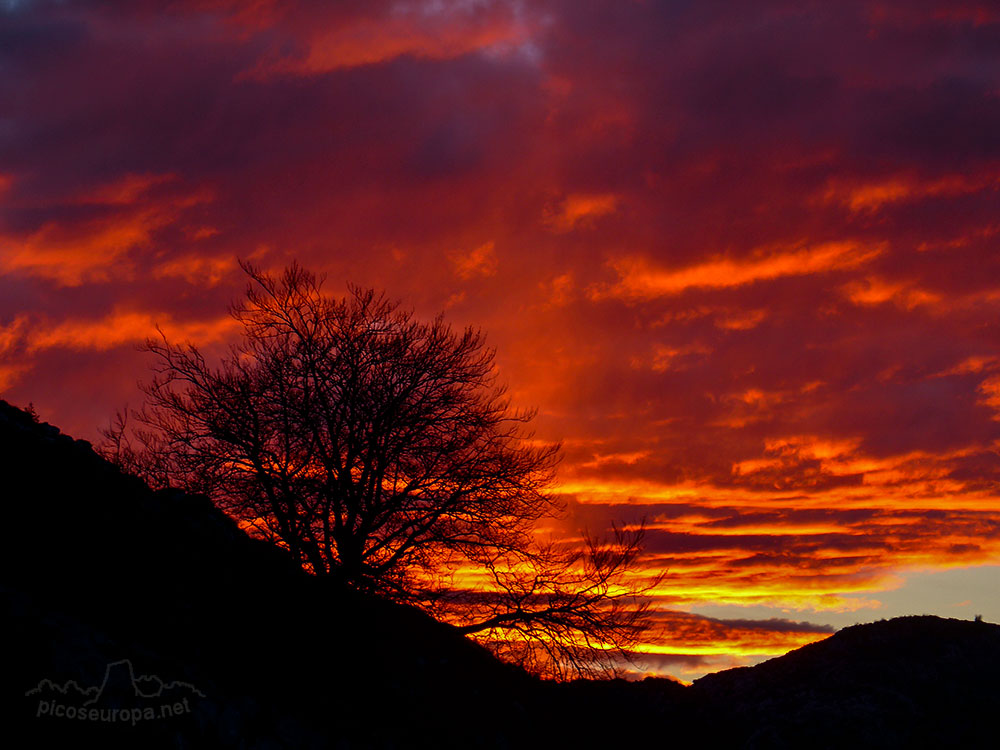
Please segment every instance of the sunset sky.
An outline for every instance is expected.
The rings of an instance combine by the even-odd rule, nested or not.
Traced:
[[[169,336],[218,351],[239,332],[225,310],[246,288],[237,258],[278,270],[293,259],[327,275],[327,290],[342,295],[348,281],[385,290],[425,317],[443,311],[451,324],[483,327],[516,403],[537,408],[536,435],[565,443],[558,489],[568,504],[565,533],[648,519],[647,568],[669,570],[656,598],[663,631],[644,646],[648,670],[687,678],[785,652],[849,624],[909,613],[1000,621],[1000,13],[996,3],[944,0],[700,2],[640,0],[292,0],[128,0],[96,2],[0,0],[0,395],[79,437],[94,440],[118,407],[137,404],[150,360],[135,348],[159,324]]]

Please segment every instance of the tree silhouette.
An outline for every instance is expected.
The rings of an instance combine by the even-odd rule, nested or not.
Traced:
[[[214,366],[194,345],[175,345],[162,336],[145,344],[155,359],[153,380],[142,386],[148,401],[135,415],[143,428],[130,432],[127,409],[105,433],[104,454],[158,486],[172,485],[207,494],[249,532],[286,548],[305,569],[363,590],[421,606],[536,672],[559,676],[613,671],[647,626],[645,587],[631,574],[644,529],[620,530],[607,542],[585,536],[583,546],[539,542],[536,523],[561,509],[548,491],[559,459],[559,446],[536,441],[526,427],[535,413],[512,408],[494,367],[494,354],[478,330],[453,331],[440,317],[425,323],[376,292],[352,287],[344,300],[325,295],[320,278],[295,264],[276,277],[243,263],[250,282],[245,299],[229,310],[243,326],[243,338]],[[467,580],[486,581],[470,588]]]

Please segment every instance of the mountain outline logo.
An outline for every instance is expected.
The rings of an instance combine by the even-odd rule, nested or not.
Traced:
[[[36,718],[45,716],[80,720],[136,723],[142,720],[171,717],[191,713],[191,699],[207,697],[202,691],[190,683],[178,680],[166,682],[154,674],[137,675],[130,659],[121,659],[107,664],[100,684],[84,687],[74,678],[61,683],[45,677],[34,687],[25,692],[25,697],[39,697]]]

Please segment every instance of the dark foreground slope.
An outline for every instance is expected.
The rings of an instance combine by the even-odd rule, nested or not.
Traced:
[[[523,725],[526,675],[495,660],[489,653],[418,611],[340,589],[303,573],[280,551],[249,538],[204,498],[150,490],[97,457],[86,442],[75,441],[0,401],[0,501],[3,542],[0,546],[0,615],[2,619],[3,711],[28,731],[25,747],[74,746],[93,740],[125,746],[242,747],[410,746],[415,736],[435,737],[441,746],[500,745]],[[100,683],[108,665],[128,658],[135,673],[188,683],[205,695],[188,700],[195,710],[169,720],[139,721],[136,726],[39,716],[38,701],[55,694],[25,696],[41,679],[91,686]],[[492,725],[485,720],[495,705],[506,721]]]
[[[174,492],[153,492],[95,455],[88,444],[70,439],[0,400],[0,601],[3,726],[0,747],[259,748],[384,747],[616,747],[636,745],[722,747],[918,747],[995,745],[1000,721],[1000,626],[923,617],[859,626],[765,664],[705,677],[689,689],[667,680],[543,683],[495,660],[489,653],[418,611],[367,597],[304,574],[281,551],[250,539],[205,499]],[[166,703],[186,707],[175,716],[104,722],[108,712],[159,707]],[[106,709],[93,720],[52,716],[55,705]]]

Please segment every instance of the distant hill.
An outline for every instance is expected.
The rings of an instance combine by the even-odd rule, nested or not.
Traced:
[[[927,616],[910,616],[845,628],[827,639],[750,668],[732,669],[701,678],[690,688],[704,711],[727,716],[726,726],[716,736],[749,747],[901,747],[971,747],[982,740],[989,747],[1000,747],[1000,625]]]
[[[830,638],[754,667],[711,674],[687,688],[669,680],[544,683],[494,659],[488,652],[417,610],[361,595],[304,573],[281,550],[251,539],[204,497],[153,491],[97,456],[90,447],[0,400],[0,610],[5,636],[0,647],[5,731],[27,738],[26,747],[86,746],[143,748],[510,747],[616,747],[633,745],[768,748],[959,747],[999,745],[992,723],[1000,714],[1000,626],[930,617],[908,617],[844,629]],[[89,712],[76,720],[51,715],[58,708]]]

